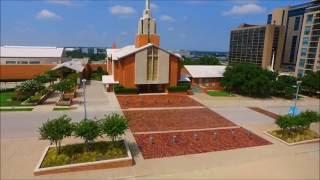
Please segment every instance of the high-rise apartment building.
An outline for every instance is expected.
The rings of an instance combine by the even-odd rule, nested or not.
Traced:
[[[301,34],[301,38],[298,52],[297,57],[297,61],[295,73],[297,77],[301,77],[305,75],[308,71],[315,71],[320,70],[320,40],[319,42],[320,34],[320,4],[319,6],[308,8],[305,13],[303,18],[303,22]]]
[[[316,39],[318,43],[319,35],[319,25],[317,21],[317,13],[319,13],[319,1],[312,1],[310,2],[288,7],[274,9],[271,14],[268,15],[267,25],[237,28],[231,31],[230,48],[230,56],[229,60],[231,63],[238,62],[251,62],[256,64],[260,64],[264,69],[272,64],[274,65],[274,69],[279,71],[294,72],[297,70],[296,65],[298,66],[297,62],[301,62],[301,67],[305,59],[306,65],[307,70],[316,70],[317,62],[315,57],[314,60],[314,64],[312,58],[308,61],[306,60],[311,58],[302,58],[302,62],[300,61],[301,57],[301,54],[311,57],[315,56],[314,52],[319,52],[314,48],[318,45],[315,41]],[[275,30],[276,34],[271,31],[264,31],[266,32],[265,36],[269,38],[263,42],[268,44],[262,44],[262,40],[257,43],[254,39],[252,43],[259,44],[257,48],[250,44],[251,39],[247,37],[246,31],[256,29],[257,32],[259,28],[265,29],[271,25],[280,29],[279,33]],[[313,25],[307,24],[306,18],[311,17],[310,13],[313,14]],[[310,31],[310,34],[304,35],[305,31]],[[303,74],[301,68],[300,66],[300,74]],[[259,52],[256,57],[254,52]],[[263,55],[261,58],[262,52],[261,48],[263,48]],[[238,40],[233,39],[236,35]],[[270,42],[274,42],[271,47]],[[270,61],[270,56],[274,57]],[[307,38],[311,41],[306,42]],[[311,69],[310,63],[313,65]],[[241,30],[242,33],[237,33]],[[240,45],[238,41],[241,41]],[[311,54],[309,56],[309,50]]]
[[[268,15],[267,23],[270,24],[282,25],[285,29],[285,42],[282,49],[283,49],[281,61],[281,69],[285,71],[294,71],[297,60],[300,41],[301,37],[300,37],[302,29],[303,19],[304,21],[304,15],[308,8],[309,9],[315,7],[319,4],[319,2],[313,1],[310,2],[288,7],[274,9],[271,14]]]
[[[281,54],[277,53],[282,51],[281,46],[282,48],[283,39],[279,39],[283,36],[284,31],[283,26],[275,25],[270,24],[261,26],[255,25],[244,24],[231,31],[230,43],[229,60],[230,63],[237,63],[246,62],[256,64],[260,66],[265,69],[276,69],[281,65],[277,63],[281,57]]]

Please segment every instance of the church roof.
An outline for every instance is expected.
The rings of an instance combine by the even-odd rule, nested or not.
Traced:
[[[182,58],[180,54],[174,53],[161,48],[153,44],[149,43],[144,46],[136,48],[135,45],[129,45],[124,47],[120,49],[107,49],[107,54],[108,58],[112,58],[112,60],[120,60],[120,59],[132,54],[133,54],[149,47],[153,46],[158,48],[166,52],[179,58],[180,59]]]

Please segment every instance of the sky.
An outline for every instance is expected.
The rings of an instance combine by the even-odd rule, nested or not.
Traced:
[[[79,46],[102,47],[110,47],[114,41],[118,47],[133,44],[137,28],[138,21],[142,14],[145,4],[145,0],[1,0],[1,45],[22,45],[51,46],[68,47]],[[265,24],[267,20],[267,16],[275,7],[283,7],[308,2],[307,0],[151,0],[152,16],[156,19],[158,33],[161,39],[161,47],[166,49],[177,50],[185,49],[190,50],[215,51],[228,51],[230,31],[242,23],[257,24]]]

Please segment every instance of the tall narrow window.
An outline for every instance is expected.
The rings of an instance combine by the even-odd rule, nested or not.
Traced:
[[[158,53],[158,49],[153,47],[151,47],[147,49],[147,80],[153,80],[153,81],[158,79],[158,70],[159,66]]]
[[[296,17],[295,19],[294,26],[294,31],[297,31],[299,28],[300,21],[300,17]]]

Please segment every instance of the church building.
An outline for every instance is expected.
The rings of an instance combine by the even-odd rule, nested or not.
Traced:
[[[113,48],[107,50],[107,70],[109,75],[103,78],[103,83],[111,90],[114,84],[118,84],[126,88],[137,88],[139,93],[154,92],[166,92],[167,88],[171,86],[176,86],[180,78],[181,60],[182,60],[180,55],[168,51],[164,49],[160,48],[160,37],[157,33],[157,27],[155,19],[151,17],[150,0],[146,0],[146,6],[142,16],[138,23],[138,31],[136,36],[134,45],[129,45],[119,49],[113,46]]]

